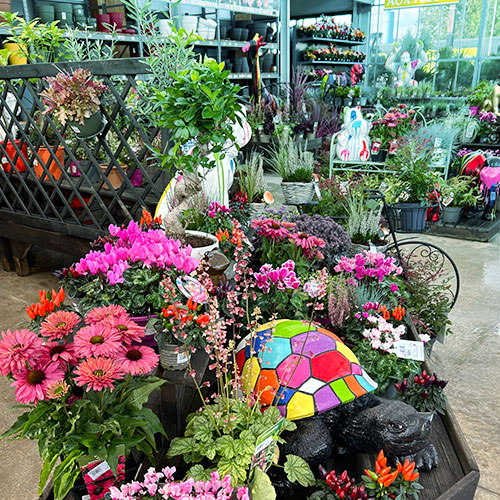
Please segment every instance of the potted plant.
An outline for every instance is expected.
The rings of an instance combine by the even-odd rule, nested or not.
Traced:
[[[44,78],[49,86],[41,92],[43,102],[47,107],[43,114],[52,113],[60,121],[63,126],[68,123],[78,137],[87,139],[96,136],[104,129],[104,118],[99,109],[102,95],[107,88],[101,80],[93,78],[92,74],[87,70],[79,68],[71,72],[63,71],[52,77]]]
[[[257,218],[261,216],[266,206],[274,202],[274,199],[270,193],[265,191],[263,164],[263,159],[261,155],[253,153],[246,163],[237,165],[239,174],[238,178],[239,186],[241,193],[246,194],[249,206],[249,214],[250,218]]]
[[[449,178],[445,183],[440,186],[442,209],[442,222],[445,223],[455,224],[460,220],[464,207],[470,206],[474,206],[479,202],[480,198],[479,188],[471,184],[471,178],[464,176]]]
[[[395,154],[387,160],[388,168],[397,173],[391,184],[388,194],[390,198],[394,203],[390,209],[390,213],[394,217],[399,216],[402,232],[422,232],[425,228],[426,217],[428,205],[427,200],[429,194],[440,181],[440,175],[431,168],[433,146],[430,145],[430,139],[413,134],[400,138],[395,148]]]
[[[470,115],[473,116],[478,115],[481,108],[484,102],[488,97],[491,93],[493,89],[493,85],[487,81],[481,81],[471,93],[467,97],[467,101],[469,105]]]
[[[13,379],[17,401],[27,410],[1,437],[38,439],[40,453],[43,463],[39,487],[41,495],[48,478],[53,474],[54,500],[63,500],[81,475],[80,466],[82,462],[105,460],[116,477],[121,455],[128,456],[133,446],[137,446],[151,458],[156,447],[155,433],[165,433],[159,420],[149,408],[144,407],[151,392],[160,387],[166,381],[148,375],[157,367],[158,357],[151,348],[141,345],[144,330],[132,321],[122,307],[114,305],[108,307],[93,309],[83,319],[73,311],[59,310],[47,315],[31,330],[26,329],[2,332],[4,346],[13,341],[24,346],[21,354],[12,350],[2,357],[1,373]]]
[[[281,185],[285,199],[285,203],[298,205],[312,202],[314,194],[313,174],[314,168],[314,157],[313,153],[307,151],[307,142],[305,142],[303,148],[292,141],[288,136],[280,137],[277,145],[269,149],[269,157],[268,161],[273,171],[281,177],[282,181]]]

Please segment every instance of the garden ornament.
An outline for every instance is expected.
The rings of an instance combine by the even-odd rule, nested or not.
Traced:
[[[369,133],[372,127],[371,123],[363,118],[360,105],[355,108],[344,108],[344,121],[341,131],[332,138],[332,141],[336,141],[336,154],[339,159],[347,161],[368,161],[370,154],[370,142]]]
[[[402,87],[414,87],[419,84],[414,79],[414,77],[416,70],[426,65],[428,61],[427,56],[423,48],[423,44],[420,40],[416,45],[417,55],[417,59],[412,61],[409,52],[405,51],[401,54],[399,63],[396,63],[396,60],[401,51],[401,47],[398,48],[398,44],[395,42],[392,54],[388,57],[385,63],[385,68],[394,73],[396,77],[395,88]]]
[[[403,402],[376,397],[369,393],[376,389],[377,385],[364,371],[354,353],[334,334],[316,324],[293,320],[278,320],[258,328],[253,337],[242,340],[236,349],[236,361],[241,374],[244,389],[257,391],[263,407],[275,405],[284,417],[295,421],[298,428],[280,451],[299,455],[313,467],[327,462],[334,450],[334,445],[367,453],[373,453],[383,449],[387,456],[402,459],[409,458],[416,461],[417,466],[429,469],[438,464],[436,451],[429,438],[432,415],[418,412],[412,407]]]
[[[492,112],[498,117],[500,117],[500,82],[497,82],[494,86],[492,92],[488,98],[484,102],[482,109],[485,112]],[[500,76],[498,78],[500,81]]]
[[[479,174],[481,190],[484,198],[483,197],[484,210],[482,218],[488,220],[494,220],[496,215],[496,202],[500,189],[500,158],[489,156]]]
[[[239,149],[249,142],[251,137],[251,128],[246,119],[246,112],[244,106],[239,113],[240,122],[236,121],[233,125],[233,133],[236,142],[227,142],[224,149],[224,156],[210,154],[211,159],[216,163],[215,167],[209,170],[199,167],[197,173],[187,173],[178,172],[170,182],[161,197],[155,212],[155,217],[161,216],[166,232],[173,237],[182,238],[184,234],[184,228],[181,222],[183,212],[192,207],[193,197],[202,192],[207,202],[216,201],[225,206],[229,206],[229,190],[233,182],[235,167],[235,159],[238,154]]]

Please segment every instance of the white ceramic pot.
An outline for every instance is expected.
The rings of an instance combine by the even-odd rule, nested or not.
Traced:
[[[189,33],[193,32],[194,33],[198,32],[197,31],[198,21],[199,17],[195,16],[186,15],[181,18],[181,27]]]
[[[215,36],[217,24],[216,22],[210,19],[199,18],[198,21],[198,29],[197,27],[199,33],[204,39],[209,40],[215,39]]]
[[[186,236],[191,236],[196,237],[205,238],[211,241],[211,244],[203,247],[193,247],[192,251],[191,256],[199,260],[201,260],[205,254],[219,247],[219,241],[214,235],[207,233],[199,231],[190,230],[186,230]]]

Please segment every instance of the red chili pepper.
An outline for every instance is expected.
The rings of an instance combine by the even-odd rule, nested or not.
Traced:
[[[364,469],[365,474],[373,480],[377,480],[378,478],[378,476],[373,472],[367,469]]]
[[[33,320],[36,318],[36,314],[35,314],[30,306],[29,305],[26,309],[26,311],[30,319]]]

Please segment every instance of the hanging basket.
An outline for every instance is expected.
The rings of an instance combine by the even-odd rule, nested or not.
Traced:
[[[298,205],[307,204],[311,202],[313,198],[314,194],[314,186],[313,182],[306,183],[292,182],[282,182],[281,184],[285,201],[285,204]]]
[[[190,353],[181,349],[184,349],[176,344],[164,344],[160,350],[160,363],[163,368],[167,370],[183,370],[187,368],[190,357]]]
[[[104,130],[105,124],[104,118],[101,112],[98,111],[89,117],[84,119],[84,124],[82,124],[78,121],[69,121],[68,124],[79,138],[85,139],[89,139],[96,136]]]

